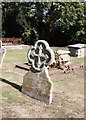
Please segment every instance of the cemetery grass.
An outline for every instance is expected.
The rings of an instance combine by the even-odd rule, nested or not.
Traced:
[[[2,95],[2,101],[0,104],[0,105],[2,108],[2,112],[3,118],[72,118],[70,117],[77,118],[84,118],[84,74],[86,74],[84,71],[84,67],[79,67],[82,66],[84,63],[84,58],[79,58],[71,57],[71,62],[70,67],[74,69],[69,73],[63,73],[63,71],[59,69],[55,68],[51,68],[49,69],[49,73],[50,77],[54,84],[53,91],[53,100],[51,104],[50,105],[46,105],[44,102],[37,100],[34,99],[28,96],[27,96],[20,91],[23,81],[23,76],[28,72],[26,71],[15,67],[15,65],[22,65],[25,63],[27,63],[27,52],[29,48],[29,46],[27,47],[23,47],[23,49],[7,49],[7,52],[4,60],[2,69],[0,73],[1,75],[0,86],[1,88],[0,95]],[[55,49],[59,49],[61,48],[57,48]]]

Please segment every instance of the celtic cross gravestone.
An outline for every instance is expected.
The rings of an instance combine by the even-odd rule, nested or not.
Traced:
[[[31,64],[31,67],[29,72],[27,73],[26,74],[24,77],[23,81],[22,92],[32,97],[43,101],[47,103],[48,104],[50,104],[52,100],[52,92],[53,84],[51,80],[50,79],[48,72],[47,66],[53,63],[54,62],[55,62],[54,56],[54,52],[50,49],[49,45],[46,41],[42,40],[38,40],[35,44],[33,48],[29,50],[27,56]]]

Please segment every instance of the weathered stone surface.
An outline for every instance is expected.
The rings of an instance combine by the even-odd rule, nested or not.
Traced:
[[[31,67],[29,71],[24,77],[23,81],[22,92],[25,93],[25,94],[37,99],[41,100],[47,103],[48,104],[50,104],[52,101],[52,91],[53,85],[52,81],[51,81],[48,73],[47,66],[54,62],[55,62],[54,55],[54,53],[50,48],[47,42],[43,40],[38,40],[40,41],[37,41],[34,47],[30,50],[29,50],[27,55],[29,60],[31,64]]]
[[[33,72],[32,70],[27,73],[24,77],[23,85],[22,88],[22,92],[32,97],[43,101],[47,103],[48,104],[50,104],[52,100],[52,92],[53,84],[51,80],[50,81],[50,77],[49,77],[47,68],[46,67],[40,72]]]
[[[54,52],[53,53],[52,49],[50,49],[49,45],[46,41],[42,40],[38,40],[40,41],[37,41],[34,47],[32,47],[32,49],[28,51],[28,54],[27,55],[29,60],[32,64],[32,66],[35,70],[36,71],[40,71],[45,67],[43,66],[47,66],[53,63],[54,61],[55,63]]]
[[[58,50],[57,52],[59,56],[63,59],[64,62],[68,61],[69,63],[70,59],[70,55],[69,57],[70,51],[62,50]]]
[[[2,48],[2,41],[0,39],[0,48]]]
[[[0,67],[2,67],[3,60],[5,56],[6,52],[6,49],[4,48],[2,48],[2,41],[0,39]]]

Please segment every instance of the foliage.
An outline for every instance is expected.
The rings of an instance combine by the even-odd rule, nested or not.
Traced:
[[[50,45],[54,45],[63,46],[79,42],[85,43],[86,42],[85,37],[86,37],[84,28],[86,25],[85,21],[84,8],[86,9],[86,5],[85,7],[84,3],[74,2],[33,2],[22,2],[6,3],[6,2],[2,4],[3,16],[3,23],[2,21],[3,29],[3,37],[22,37],[23,40],[25,44],[30,44],[30,43],[34,44],[35,41],[39,39],[44,39],[50,43]]]

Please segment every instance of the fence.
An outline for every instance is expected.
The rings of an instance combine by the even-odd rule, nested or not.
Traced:
[[[3,46],[16,45],[20,45],[22,41],[21,38],[0,38],[1,42],[2,40],[2,44]]]

